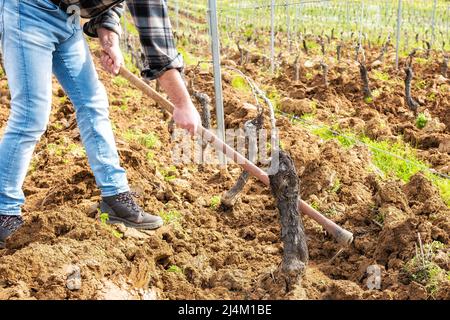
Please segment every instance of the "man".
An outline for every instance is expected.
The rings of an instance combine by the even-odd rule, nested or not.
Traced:
[[[120,19],[126,2],[133,16],[147,60],[143,75],[149,79],[157,79],[175,106],[173,117],[178,126],[195,133],[200,123],[200,117],[191,100],[180,74],[184,63],[175,48],[165,0],[0,0],[0,34],[4,57],[4,64],[11,94],[11,110],[6,129],[0,144],[0,247],[4,247],[5,239],[18,229],[23,223],[20,216],[24,198],[22,187],[35,146],[41,136],[45,132],[50,113],[52,92],[52,71],[73,103],[82,140],[98,186],[102,192],[101,210],[109,214],[109,223],[123,223],[130,227],[145,229],[156,229],[163,223],[161,218],[144,212],[132,198],[124,169],[120,166],[108,112],[108,102],[105,90],[99,80],[81,27],[74,15],[69,15],[67,11],[79,12],[81,17],[91,19],[83,28],[85,33],[93,37],[98,37],[103,51],[101,61],[104,68],[116,75],[124,61],[119,47]]]

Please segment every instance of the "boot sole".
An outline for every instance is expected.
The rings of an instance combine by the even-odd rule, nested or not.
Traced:
[[[118,217],[114,216],[114,210],[105,203],[103,202],[100,206],[102,212],[106,213],[109,215],[109,219],[105,222],[108,224],[118,224],[123,223],[126,227],[130,227],[135,229],[146,230],[152,230],[157,229],[163,226],[163,221],[151,223],[140,224],[134,223],[125,219]]]
[[[109,220],[106,221],[106,223],[111,224],[118,224],[123,223],[126,227],[130,227],[135,229],[146,230],[152,230],[157,229],[163,226],[163,222],[159,222],[143,224],[136,224],[127,220],[117,217],[109,217]]]

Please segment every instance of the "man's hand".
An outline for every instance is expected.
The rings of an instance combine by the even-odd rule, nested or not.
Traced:
[[[175,122],[179,127],[188,130],[193,136],[197,131],[200,126],[201,128],[201,119],[199,114],[192,102],[189,100],[186,104],[182,105],[175,106],[173,113],[173,118]]]
[[[97,32],[99,39],[103,52],[101,58],[101,63],[105,70],[115,75],[119,74],[120,68],[124,63],[124,59],[119,45],[119,36],[114,32],[105,28],[98,28]]]

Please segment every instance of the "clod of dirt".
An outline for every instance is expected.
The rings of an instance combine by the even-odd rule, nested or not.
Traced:
[[[438,148],[439,152],[443,153],[447,153],[450,154],[450,140],[445,140],[441,142]]]
[[[370,138],[375,140],[384,137],[393,135],[392,134],[391,130],[387,123],[385,123],[382,119],[378,117],[375,117],[370,120],[366,122],[365,130],[365,134]]]
[[[422,285],[416,282],[412,282],[409,288],[409,299],[412,300],[423,300],[427,299],[428,295],[425,287]]]
[[[308,163],[305,169],[305,173],[302,178],[302,197],[307,198],[311,195],[315,194],[319,194],[321,191],[331,189],[333,185],[334,180],[337,174],[325,161],[316,161]]]
[[[386,265],[390,260],[398,258],[403,260],[410,257],[412,251],[415,238],[415,229],[417,222],[412,217],[396,207],[392,205],[386,205],[379,209],[379,213],[384,219],[383,230],[379,233],[378,242],[374,254],[376,261],[382,265]]]
[[[405,195],[402,191],[401,187],[401,183],[398,181],[391,181],[384,184],[378,191],[375,197],[376,201],[379,206],[384,206],[391,205],[405,212],[409,211],[408,201]]]
[[[283,98],[280,102],[280,106],[281,110],[287,113],[292,113],[296,115],[301,116],[305,114],[312,113],[314,112],[314,109],[312,101],[308,99],[299,99]]]
[[[353,117],[349,117],[351,118],[345,118],[338,121],[339,127],[342,130],[351,130],[357,133],[363,133],[366,126],[365,121],[359,118]]]
[[[326,292],[325,295],[327,299],[336,300],[352,300],[361,299],[363,295],[363,291],[358,285],[353,282],[346,280],[336,280],[331,283]]]
[[[423,174],[419,172],[410,178],[410,182],[403,187],[404,192],[409,199],[409,203],[415,214],[420,215],[429,215],[441,213],[450,211],[449,209],[442,200],[439,191]]]
[[[222,269],[213,275],[210,280],[210,285],[214,287],[224,287],[229,290],[234,291],[242,290],[247,285],[246,281],[242,276],[242,271],[238,270],[226,270]]]

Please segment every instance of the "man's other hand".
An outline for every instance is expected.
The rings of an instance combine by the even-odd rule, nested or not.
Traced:
[[[101,62],[104,69],[112,74],[116,75],[120,72],[120,67],[124,64],[124,60],[119,44],[119,36],[114,32],[105,28],[98,28],[97,31],[100,43],[103,51],[101,57]]]

